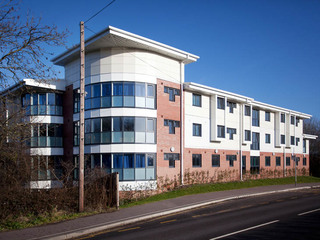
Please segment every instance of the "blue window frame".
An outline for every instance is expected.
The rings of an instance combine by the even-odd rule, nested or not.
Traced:
[[[194,106],[201,107],[201,95],[193,93],[192,104]]]
[[[218,125],[217,128],[218,132],[217,133],[217,137],[221,138],[225,138],[225,126]]]
[[[252,126],[258,126],[259,128],[259,110],[255,109],[252,109]]]
[[[271,160],[270,156],[266,156],[265,159],[265,165],[266,167],[271,165],[271,163],[270,158]]]
[[[220,97],[217,97],[217,108],[220,109],[225,109],[225,99]]]
[[[193,123],[193,136],[197,136],[201,137],[202,133],[201,132],[201,124],[199,124]]]
[[[251,150],[260,150],[260,134],[256,132],[252,132],[252,139]]]

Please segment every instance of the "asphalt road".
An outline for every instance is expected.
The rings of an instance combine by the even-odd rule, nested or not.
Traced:
[[[77,239],[150,239],[154,240],[159,239],[263,239],[320,239],[320,190],[317,189],[293,192],[289,192],[229,201],[222,203],[212,205],[194,210],[159,218],[153,219],[147,222],[143,222],[82,237]]]

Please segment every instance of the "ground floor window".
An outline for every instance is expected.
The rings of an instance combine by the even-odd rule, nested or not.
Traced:
[[[268,166],[270,166],[270,156],[266,156],[265,159],[265,164],[266,168]]]
[[[35,156],[31,157],[31,180],[35,181],[42,180],[60,180],[63,174],[63,168],[62,166],[63,156]]]
[[[148,180],[152,180],[156,179],[155,167],[156,165],[156,153],[104,153],[100,154],[85,154],[85,173],[97,168],[102,169],[107,173],[119,172],[119,181],[129,181]],[[75,171],[74,175],[75,179],[78,179],[78,156],[74,156],[75,164]]]
[[[307,160],[306,158],[303,158],[303,166],[306,166]]]
[[[286,157],[286,166],[290,166],[290,160],[291,158],[290,157]]]
[[[216,154],[213,154],[212,157],[212,167],[220,167],[220,155]]]
[[[251,174],[259,174],[260,168],[260,157],[256,156],[251,156],[250,159],[250,170]]]
[[[171,168],[175,168],[175,160],[179,160],[179,154],[177,153],[164,153],[164,160],[169,160],[169,167]]]
[[[192,166],[195,167],[202,167],[202,163],[201,154],[192,154]]]
[[[242,171],[245,172],[246,170],[246,156],[244,156],[246,155],[242,156]]]
[[[237,159],[237,156],[235,155],[227,155],[226,158],[227,161],[229,161],[229,166],[232,167],[234,166],[234,161],[238,160]]]

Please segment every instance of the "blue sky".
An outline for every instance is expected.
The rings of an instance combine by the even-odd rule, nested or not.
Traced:
[[[113,4],[87,23],[86,26],[98,33],[109,25],[143,36],[200,56],[198,62],[186,65],[186,75],[185,80],[194,82],[252,97],[256,100],[310,114],[320,119],[320,0],[310,0],[216,0],[116,0]],[[33,16],[42,17],[42,22],[48,24],[56,24],[60,30],[67,28],[71,33],[67,41],[68,48],[79,42],[79,21],[85,21],[111,1],[99,0],[67,0],[44,1],[40,0],[25,0],[20,7],[22,12],[29,10]],[[59,47],[51,49],[57,55],[63,52],[66,48]],[[86,37],[90,37],[93,33],[86,30]]]

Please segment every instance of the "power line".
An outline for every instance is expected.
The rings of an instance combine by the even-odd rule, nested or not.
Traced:
[[[117,0],[114,0],[108,4],[104,7],[91,17],[87,20],[84,22],[86,23],[92,19],[105,9],[110,6],[110,5],[116,1]]]

